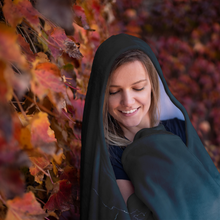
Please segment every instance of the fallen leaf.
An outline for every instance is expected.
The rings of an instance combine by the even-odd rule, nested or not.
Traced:
[[[47,215],[36,200],[34,195],[32,192],[28,192],[22,197],[16,197],[16,198],[12,200],[8,200],[6,203],[8,208],[8,212],[6,218],[6,220],[43,220]]]

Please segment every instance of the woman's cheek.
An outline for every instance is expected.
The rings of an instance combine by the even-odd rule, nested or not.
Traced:
[[[117,106],[117,101],[116,94],[114,95],[110,95],[108,105],[109,103],[109,108],[113,108],[116,104]]]

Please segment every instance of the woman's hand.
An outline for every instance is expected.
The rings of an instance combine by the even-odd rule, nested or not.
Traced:
[[[127,206],[127,201],[130,196],[130,195],[134,193],[134,187],[132,183],[130,182],[132,181],[127,180],[119,179],[117,180],[116,180],[119,187],[121,193],[126,204]]]

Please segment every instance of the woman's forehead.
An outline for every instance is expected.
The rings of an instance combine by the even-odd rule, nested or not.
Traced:
[[[132,61],[134,62],[129,62],[124,64],[120,66],[111,74],[110,81],[110,86],[114,85],[115,83],[119,83],[127,81],[132,83],[148,78],[148,74],[146,69],[143,64],[139,61]]]

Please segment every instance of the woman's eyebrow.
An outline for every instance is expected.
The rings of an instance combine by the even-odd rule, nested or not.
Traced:
[[[131,85],[134,85],[144,81],[147,81],[147,79],[143,79],[141,80],[140,80],[136,82],[135,82]],[[121,86],[115,85],[110,85],[110,87],[119,87]]]

